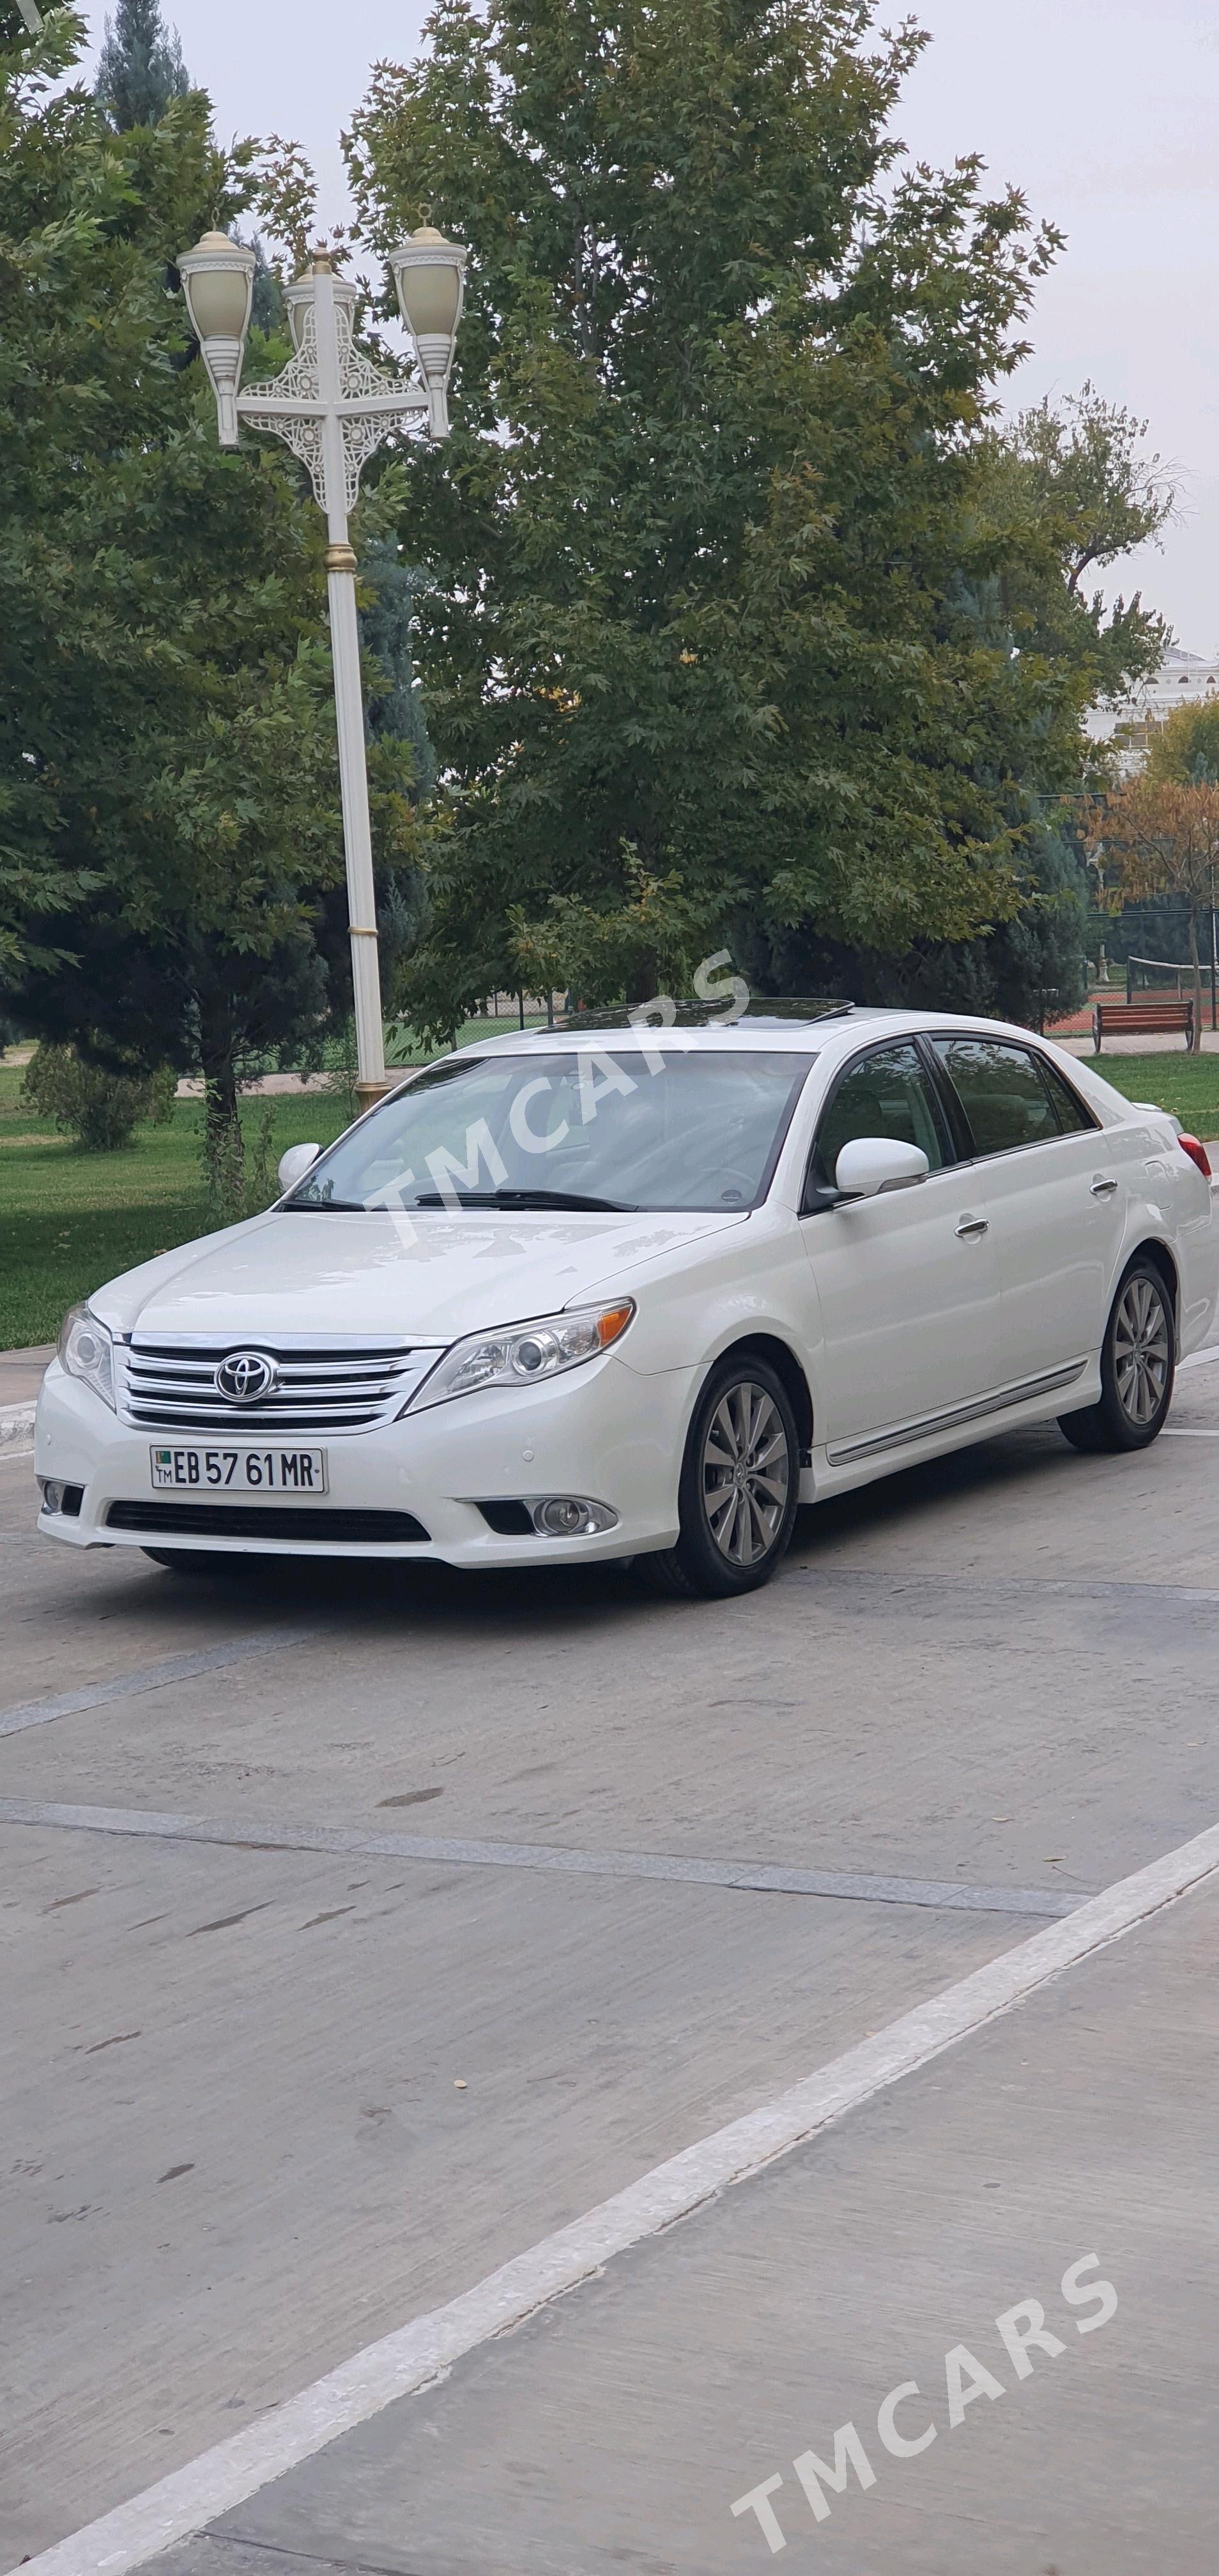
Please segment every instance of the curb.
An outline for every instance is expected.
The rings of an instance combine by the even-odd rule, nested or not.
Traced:
[[[36,1407],[33,1402],[0,1409],[0,1453],[10,1448],[19,1449],[32,1447]]]

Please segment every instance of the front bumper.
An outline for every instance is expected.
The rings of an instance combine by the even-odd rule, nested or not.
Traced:
[[[606,1559],[673,1544],[678,1534],[678,1484],[685,1431],[699,1373],[693,1368],[643,1376],[611,1353],[542,1387],[463,1396],[369,1431],[308,1436],[327,1451],[329,1482],[325,1510],[410,1513],[429,1534],[425,1541],[318,1538],[309,1534],[310,1500],[301,1498],[294,1535],[169,1535],[155,1528],[115,1529],[107,1521],[111,1504],[153,1503],[149,1455],[156,1434],[125,1423],[89,1388],[52,1363],[43,1384],[34,1428],[36,1476],[84,1488],[79,1516],[41,1511],[39,1530],[69,1545],[179,1548],[198,1552],[438,1561],[459,1567],[489,1569]],[[497,1534],[484,1518],[478,1504],[545,1494],[585,1495],[609,1505],[619,1517],[612,1531],[581,1537]],[[235,1428],[229,1446],[256,1448],[266,1442]]]

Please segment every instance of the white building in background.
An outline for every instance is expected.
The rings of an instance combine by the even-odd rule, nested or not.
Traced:
[[[1155,674],[1128,699],[1113,706],[1093,708],[1088,716],[1088,731],[1095,741],[1111,741],[1117,733],[1162,721],[1179,704],[1209,700],[1219,694],[1219,657],[1208,659],[1173,646]],[[1131,752],[1137,751],[1137,733]],[[1137,756],[1131,765],[1138,766]]]

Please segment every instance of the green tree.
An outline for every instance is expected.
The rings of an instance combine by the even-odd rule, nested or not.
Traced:
[[[408,543],[429,580],[418,601],[431,732],[442,774],[458,783],[430,864],[431,923],[414,968],[415,1006],[443,1028],[482,990],[515,982],[521,940],[623,973],[630,992],[651,990],[659,958],[800,933],[896,960],[918,940],[961,941],[1021,913],[1044,798],[1077,781],[1079,708],[1094,691],[1061,657],[1015,649],[1007,620],[977,607],[1028,554],[1023,526],[981,507],[978,485],[998,387],[1023,352],[1018,326],[1058,237],[1032,227],[1018,193],[987,197],[976,158],[944,174],[895,166],[892,112],[921,37],[871,38],[867,0],[626,0],[494,0],[488,11],[440,0],[422,63],[378,72],[348,145],[364,234],[379,248],[426,215],[472,247],[450,446],[415,492]]]
[[[255,267],[252,289],[251,321],[254,331],[269,335],[281,333],[284,329],[285,313],[281,284],[274,268],[268,259],[263,239],[257,229],[247,234],[236,228],[233,238],[247,242],[255,253]]]
[[[316,1047],[328,1004],[344,1000],[342,857],[319,514],[303,504],[296,467],[270,442],[225,455],[216,445],[214,403],[191,349],[181,300],[165,292],[166,263],[210,221],[231,221],[248,192],[248,155],[220,156],[200,92],[173,101],[158,126],[115,132],[73,73],[85,36],[76,12],[58,10],[35,48],[4,0],[0,31],[0,417],[9,467],[0,490],[0,936],[11,1011],[28,1028],[124,1073],[165,1062],[206,1075],[212,1166],[239,1175],[238,1082],[251,1051]],[[381,794],[382,845],[403,830],[404,799]]]
[[[416,801],[431,797],[436,787],[436,766],[415,671],[412,634],[423,576],[404,561],[394,537],[380,537],[364,547],[361,562],[362,588],[360,618],[362,646],[375,665],[366,692],[367,726],[372,742],[404,744],[409,752],[412,791]]]
[[[1018,510],[1018,486],[1023,485],[1031,521],[1050,541],[1061,567],[1069,598],[1083,597],[1084,575],[1104,571],[1130,551],[1158,538],[1176,514],[1177,490],[1159,454],[1144,451],[1149,422],[1136,418],[1126,407],[1107,402],[1089,381],[1079,394],[1054,405],[1048,398],[1019,415],[1011,432],[998,442],[995,464],[1000,477],[1005,466]]]
[[[176,30],[167,29],[157,0],[118,0],[113,21],[107,14],[97,68],[96,91],[117,131],[158,125],[172,102],[187,95],[191,86]]]
[[[1219,700],[1212,699],[1179,705],[1161,723],[1148,729],[1146,775],[1157,782],[1199,784],[1219,782]]]
[[[360,624],[362,646],[367,659],[365,697],[371,785],[384,798],[396,795],[403,824],[400,848],[422,846],[410,829],[408,816],[435,794],[436,767],[414,665],[413,629],[422,576],[404,561],[394,533],[373,536],[361,553]],[[421,866],[401,863],[376,870],[383,992],[387,1010],[394,1010],[410,958],[423,936],[427,914],[426,882]],[[373,517],[380,516],[393,486],[373,506]]]
[[[1109,899],[1116,908],[1123,900],[1141,901],[1171,895],[1184,911],[1194,991],[1193,1051],[1200,1051],[1202,1027],[1202,925],[1213,915],[1219,866],[1219,786],[1211,781],[1158,777],[1144,771],[1096,803],[1089,822],[1091,848],[1103,862]]]
[[[787,979],[791,990],[834,989],[874,1001],[956,1007],[1035,1022],[1076,1006],[1087,994],[1087,947],[1096,930],[1082,824],[1089,787],[1103,782],[1098,756],[1081,729],[1082,715],[1094,701],[1121,697],[1159,664],[1169,637],[1165,624],[1136,597],[1111,604],[1082,586],[1088,564],[1107,570],[1131,546],[1155,540],[1175,507],[1174,492],[1142,445],[1146,426],[1087,387],[1056,411],[1046,403],[985,434],[975,448],[972,502],[975,539],[995,548],[995,571],[956,576],[951,594],[956,614],[969,619],[984,645],[1024,662],[1026,678],[1050,692],[1061,721],[1013,753],[1006,814],[1019,842],[1020,907],[975,939],[951,943],[917,936],[901,956],[827,943],[810,930],[790,936],[754,971]]]
[[[110,1072],[82,1060],[74,1048],[41,1044],[26,1067],[20,1095],[38,1114],[52,1118],[61,1132],[73,1135],[82,1147],[94,1151],[116,1151],[129,1144],[136,1126],[147,1119],[163,1125],[171,1118],[176,1081],[168,1067],[153,1080]]]

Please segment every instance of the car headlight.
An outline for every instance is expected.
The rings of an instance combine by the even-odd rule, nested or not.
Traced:
[[[108,1330],[90,1311],[86,1304],[70,1309],[63,1321],[58,1340],[58,1357],[66,1372],[90,1385],[112,1409],[116,1410],[112,1337]]]
[[[588,1362],[612,1346],[626,1330],[635,1312],[634,1300],[623,1299],[611,1305],[555,1315],[524,1325],[467,1337],[453,1346],[402,1411],[403,1415],[484,1388],[530,1386]]]

